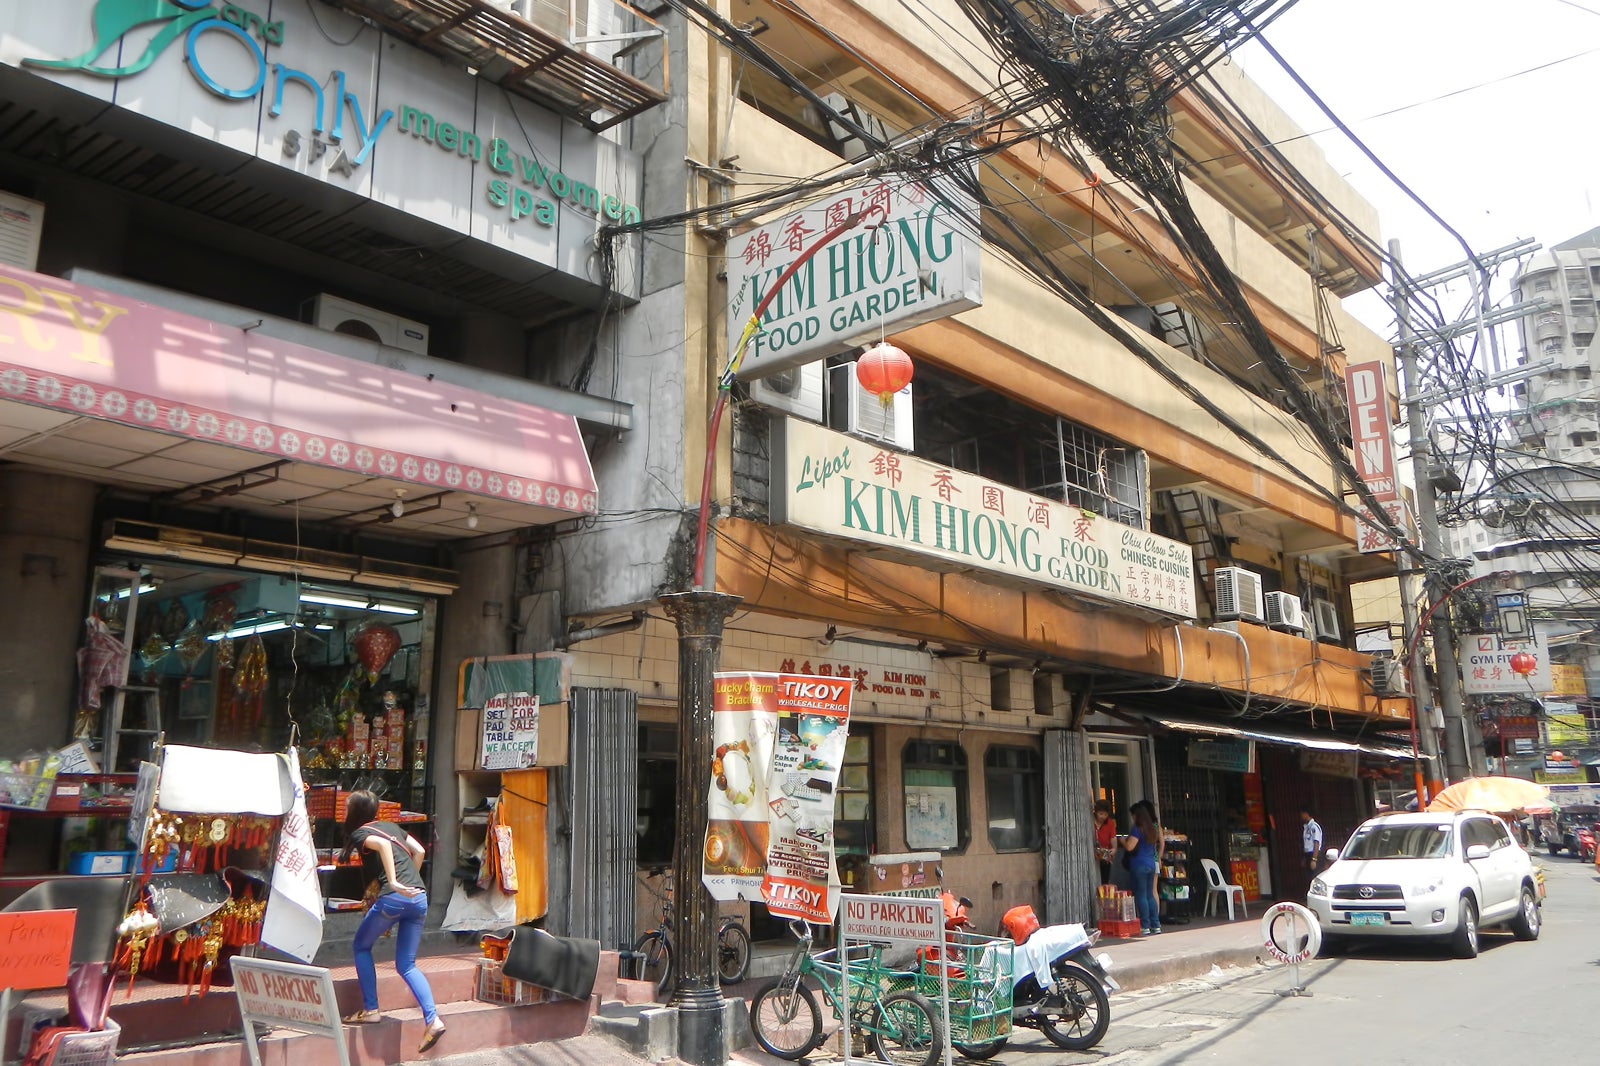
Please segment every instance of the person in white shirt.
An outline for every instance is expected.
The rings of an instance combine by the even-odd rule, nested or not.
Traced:
[[[1303,834],[1302,838],[1304,857],[1307,869],[1314,874],[1319,870],[1323,847],[1323,830],[1308,808],[1301,808],[1300,815],[1303,825]]]

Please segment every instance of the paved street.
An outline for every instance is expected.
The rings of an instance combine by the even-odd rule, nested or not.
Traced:
[[[1600,964],[1600,879],[1593,866],[1543,857],[1549,888],[1543,935],[1536,943],[1522,943],[1501,932],[1487,933],[1479,959],[1459,961],[1440,948],[1422,945],[1357,949],[1343,958],[1316,961],[1300,970],[1310,997],[1278,996],[1290,984],[1288,969],[1262,966],[1213,970],[1209,976],[1114,996],[1111,1028],[1101,1046],[1077,1055],[1057,1049],[1037,1033],[1024,1031],[993,1061],[1018,1066],[1139,1063],[1143,1066],[1211,1061],[1244,1064],[1280,1061],[1347,1066],[1354,1055],[1371,1064],[1504,1063],[1537,1055],[1539,1061],[1584,1060],[1593,1055],[1596,971]],[[524,1066],[571,1063],[586,1066],[627,1066],[638,1061],[605,1039],[591,1036],[577,1040],[432,1060],[445,1066]],[[741,1062],[777,1066],[781,1062],[752,1048],[738,1053]],[[823,1050],[806,1060],[815,1065],[838,1060]]]
[[[1065,1054],[1032,1032],[1020,1038],[996,1061],[1019,1064],[1128,1063],[1159,1064],[1195,1062],[1349,1064],[1354,1056],[1379,1064],[1514,1062],[1535,1055],[1539,1061],[1583,1060],[1593,1056],[1596,970],[1600,963],[1600,879],[1593,868],[1564,857],[1544,860],[1549,887],[1543,935],[1533,944],[1516,942],[1507,934],[1486,934],[1480,958],[1464,962],[1432,947],[1361,948],[1343,958],[1317,961],[1301,970],[1310,998],[1284,998],[1275,993],[1289,986],[1287,970],[1260,968],[1232,971],[1231,976],[1194,980],[1113,998],[1113,1021],[1106,1040],[1092,1054]]]

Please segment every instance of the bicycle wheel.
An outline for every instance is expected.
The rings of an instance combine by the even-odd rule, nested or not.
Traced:
[[[641,936],[634,946],[634,979],[649,981],[658,993],[670,992],[673,966],[671,946],[660,931],[651,931]]]
[[[1038,1009],[1042,1031],[1051,1042],[1064,1049],[1079,1051],[1088,1050],[1100,1042],[1109,1027],[1110,1015],[1109,999],[1100,982],[1089,972],[1073,965],[1058,963],[1053,971],[1054,986]]]
[[[869,1048],[881,1061],[900,1066],[935,1066],[941,1057],[943,1048],[943,1033],[936,1010],[923,995],[902,990],[880,1000],[869,1023]]]
[[[750,939],[748,933],[740,923],[729,923],[720,930],[718,938],[719,981],[725,985],[737,983],[744,980],[748,974],[751,956]]]
[[[822,1040],[822,1015],[813,992],[801,983],[789,989],[780,978],[763,987],[751,1001],[750,1018],[753,1035],[763,1049],[774,1056],[791,1061],[802,1059]]]

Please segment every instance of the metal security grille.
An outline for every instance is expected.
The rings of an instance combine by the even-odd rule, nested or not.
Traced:
[[[1054,422],[1052,435],[1038,441],[1037,482],[1028,486],[1028,490],[1085,508],[1118,522],[1140,528],[1147,528],[1145,457],[1143,452],[1058,417]]]
[[[1191,842],[1189,852],[1191,860],[1201,857],[1213,858],[1225,868],[1228,857],[1225,820],[1232,798],[1223,794],[1214,771],[1188,766],[1187,737],[1162,737],[1153,741],[1157,769],[1159,813],[1164,827],[1187,835]],[[1199,884],[1190,871],[1191,885]]]
[[[571,810],[571,873],[567,935],[596,938],[607,947],[631,941],[634,931],[634,885],[638,765],[637,696],[632,690],[575,687],[571,690],[572,764],[564,775]]]

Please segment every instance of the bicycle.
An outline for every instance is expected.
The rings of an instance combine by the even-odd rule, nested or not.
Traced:
[[[662,915],[660,923],[640,936],[633,946],[630,956],[633,963],[632,974],[635,979],[649,980],[659,994],[671,991],[673,968],[673,950],[670,931],[672,923],[672,890],[669,886],[660,892],[649,882],[664,875],[666,867],[650,867],[645,884],[650,891],[662,901]],[[724,985],[736,984],[746,978],[750,967],[751,944],[749,935],[738,915],[721,916],[717,941],[717,959],[719,982]]]
[[[879,945],[865,945],[848,948],[848,984],[836,949],[812,954],[813,935],[807,923],[795,922],[797,943],[783,974],[757,992],[750,1005],[751,1028],[759,1045],[773,1056],[792,1061],[802,1059],[823,1042],[821,1007],[804,978],[811,977],[818,983],[837,1021],[849,1017],[847,1040],[864,1033],[869,1050],[882,1061],[901,1066],[933,1066],[941,1057],[945,1038],[938,1013],[927,998],[915,990],[917,973],[886,968]]]

